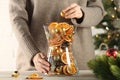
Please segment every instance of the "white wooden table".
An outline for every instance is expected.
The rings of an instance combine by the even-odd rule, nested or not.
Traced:
[[[60,76],[62,75],[56,76],[48,76],[41,74],[39,74],[43,76],[43,79],[29,79],[32,80],[97,80],[99,79],[95,78],[94,73],[93,75],[92,71],[88,70],[83,70],[79,71],[79,74],[78,75],[70,76]],[[30,71],[20,72],[20,76],[16,78],[11,77],[11,74],[14,72],[10,71],[2,71],[4,72],[0,72],[0,80],[26,80],[26,76],[27,76],[32,73],[39,73],[36,71]]]

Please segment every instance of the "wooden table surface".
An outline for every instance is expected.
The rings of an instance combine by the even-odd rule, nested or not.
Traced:
[[[70,76],[56,75],[58,76],[49,76],[38,73],[40,72],[35,71],[31,71],[19,72],[20,73],[19,77],[15,78],[11,77],[11,74],[14,72],[10,71],[1,71],[0,74],[0,80],[29,80],[25,78],[27,77],[27,76],[32,73],[37,73],[41,75],[42,77],[43,75],[43,79],[28,79],[31,80],[97,80],[99,79],[95,78],[94,73],[93,75],[92,71],[88,70],[83,70],[79,71],[79,74],[78,75]]]

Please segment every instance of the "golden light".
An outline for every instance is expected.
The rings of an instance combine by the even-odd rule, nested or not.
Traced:
[[[108,26],[107,28],[106,26],[106,30],[109,30]]]
[[[97,39],[99,36],[98,34],[94,36],[96,36]]]
[[[114,10],[117,10],[117,7],[114,7]]]
[[[115,15],[113,14],[110,16],[113,18],[115,18]]]

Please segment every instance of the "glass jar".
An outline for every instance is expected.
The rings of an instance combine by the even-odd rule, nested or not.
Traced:
[[[72,47],[73,37],[74,27],[65,22],[57,23],[59,22],[53,22],[48,25],[45,25],[44,28],[45,32],[48,42],[49,47],[48,56],[48,61],[49,61],[51,65],[51,69],[49,73],[47,74],[51,74],[52,73],[54,75],[62,74],[63,75],[73,75],[77,73],[77,69],[74,57],[73,58]]]

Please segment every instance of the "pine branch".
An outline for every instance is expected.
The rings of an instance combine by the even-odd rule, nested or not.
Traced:
[[[96,59],[93,59],[88,62],[88,67],[89,65],[90,69],[92,69],[96,76],[97,77],[101,79],[102,80],[117,80],[113,75],[110,70],[110,67],[108,61],[108,57],[105,55],[99,55],[94,58]]]
[[[117,77],[117,80],[120,80],[120,68],[116,65],[111,65],[110,69],[114,76]]]

